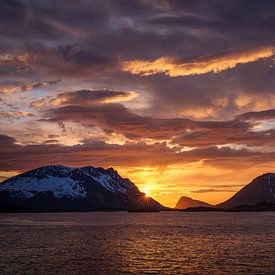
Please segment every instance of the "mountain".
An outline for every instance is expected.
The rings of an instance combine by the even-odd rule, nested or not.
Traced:
[[[137,210],[142,209],[147,210],[161,210],[165,208],[152,198],[146,197],[144,193],[140,192],[133,182],[126,178],[122,178],[117,171],[112,168],[105,169],[101,167],[97,168],[90,166],[78,168],[67,167],[60,165],[52,165],[39,168],[21,174],[6,180],[0,184],[0,198],[1,204],[4,208],[17,209],[27,209],[31,211],[82,211],[105,210]]]
[[[186,209],[192,207],[212,207],[212,205],[208,204],[208,203],[197,200],[192,199],[192,198],[184,196],[182,196],[177,203],[176,206],[177,209]]]
[[[241,205],[255,205],[264,202],[271,203],[275,204],[275,174],[268,173],[260,176],[256,178],[250,183],[244,187],[228,200],[220,204],[216,205],[216,207],[228,209],[228,208],[232,208]]]

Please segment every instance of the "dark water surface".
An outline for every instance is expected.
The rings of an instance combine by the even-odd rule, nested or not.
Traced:
[[[249,213],[194,213],[164,212],[158,213],[98,212],[96,213],[62,213],[0,214],[0,274],[115,274],[132,273],[163,274],[275,274],[275,212]]]

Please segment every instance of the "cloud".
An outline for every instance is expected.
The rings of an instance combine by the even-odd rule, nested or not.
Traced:
[[[49,102],[51,98],[50,96],[46,96],[46,97],[36,99],[32,101],[31,100],[30,106],[34,108],[43,108],[49,106]]]
[[[125,2],[112,2],[109,6],[99,1],[81,3],[78,8],[60,1],[55,3],[35,4],[20,1],[11,3],[1,1],[1,24],[7,31],[1,45],[2,52],[14,56],[18,53],[34,55],[36,58],[26,64],[1,66],[1,86],[5,87],[14,80],[25,79],[29,84],[36,80],[59,76],[63,79],[61,91],[71,90],[70,85],[76,90],[87,87],[123,91],[128,90],[140,91],[150,99],[150,112],[163,116],[184,116],[197,119],[228,119],[240,111],[233,103],[237,93],[252,94],[265,94],[268,101],[274,85],[274,68],[268,67],[275,62],[268,63],[264,60],[249,63],[245,66],[237,66],[235,70],[226,70],[219,74],[203,74],[169,79],[164,73],[148,78],[121,72],[118,64],[120,60],[156,60],[160,57],[173,57],[173,62],[177,65],[199,61],[213,62],[217,58],[236,53],[236,49],[243,49],[244,54],[251,49],[267,49],[266,45],[273,45],[272,37],[274,26],[273,17],[269,14],[275,4],[270,2],[262,4],[255,2],[249,6],[234,0],[226,5],[214,1],[210,6],[196,0],[194,4],[162,1],[162,3],[137,1],[126,6]],[[221,97],[226,98],[228,102],[227,106],[214,103]],[[65,11],[61,15],[60,10]]]
[[[71,105],[47,110],[44,115],[44,120],[53,122],[66,121],[70,121],[82,124],[84,126],[89,127],[93,127],[96,125],[108,132],[115,132],[120,133],[131,139],[153,138],[162,139],[166,139],[168,134],[172,136],[181,133],[188,128],[193,128],[197,123],[188,119],[160,119],[146,116],[142,116],[131,112],[123,105],[116,103],[112,103],[108,104],[104,104],[91,106],[81,106]]]
[[[183,118],[158,118],[134,113],[124,106],[118,103],[100,104],[96,104],[88,106],[77,105],[78,101],[76,100],[76,105],[68,105],[46,110],[43,115],[43,121],[62,123],[65,122],[73,122],[81,125],[85,127],[97,127],[103,130],[107,135],[114,134],[122,134],[126,139],[134,141],[148,141],[152,142],[167,141],[170,145],[178,147],[178,149],[188,147],[204,147],[216,145],[228,145],[232,146],[245,145],[250,147],[257,146],[269,146],[274,143],[275,135],[275,129],[271,127],[256,132],[255,129],[261,119],[266,118],[265,119],[273,117],[273,110],[255,113],[245,113],[232,120],[214,121],[195,120]],[[251,121],[247,118],[252,116],[260,119]]]
[[[2,171],[23,171],[44,165],[55,164],[63,164],[77,167],[87,165],[102,166],[106,167],[113,166],[127,167],[166,166],[176,164],[185,164],[202,161],[211,165],[219,167],[219,160],[223,159],[227,159],[227,167],[236,169],[243,168],[241,164],[245,164],[249,161],[249,165],[256,164],[261,160],[261,164],[274,162],[275,153],[271,153],[251,152],[247,150],[235,150],[228,147],[224,148],[211,147],[202,149],[196,149],[186,152],[178,152],[172,148],[168,148],[166,143],[157,143],[149,145],[142,142],[138,143],[127,143],[123,145],[109,144],[101,141],[91,140],[86,140],[85,143],[71,146],[50,143],[22,145],[16,143],[16,139],[10,136],[0,135],[0,152],[1,156],[0,165]]]
[[[56,84],[58,81],[58,80],[56,81],[41,82],[29,83],[25,83],[20,86],[8,87],[0,87],[0,94],[10,94],[20,92],[24,92],[29,91],[34,89],[43,88],[44,88],[50,85]]]
[[[58,164],[62,163],[66,165],[77,166],[89,165],[109,167],[110,166],[123,166],[128,167],[135,166],[168,165],[172,163],[181,162],[181,156],[170,149],[163,143],[160,143],[152,145],[147,145],[143,143],[137,143],[121,145],[109,144],[98,141],[87,141],[83,145],[66,146],[55,144],[23,145],[25,146],[16,144],[14,138],[2,135],[0,138],[0,150],[1,158],[0,162],[1,170],[21,170],[31,169],[35,166],[39,166],[51,164]],[[29,157],[26,159],[26,154]],[[151,158],[153,154],[155,157]]]
[[[61,93],[57,95],[58,96],[50,100],[50,103],[55,106],[69,105],[73,104],[74,105],[81,105],[83,106],[88,105],[92,105],[100,103],[107,103],[127,101],[131,100],[137,97],[137,93],[133,91],[122,91],[102,90],[78,90],[80,91],[67,92]]]
[[[116,70],[117,64],[117,57],[106,53],[94,51],[87,45],[81,46],[77,44],[71,44],[54,47],[43,47],[33,50],[36,55],[36,59],[28,65],[30,71],[41,73],[44,76],[67,78],[85,79],[102,78],[109,73]]]
[[[0,144],[3,146],[7,145],[11,145],[15,143],[16,141],[17,140],[13,137],[1,134],[0,135]]]
[[[180,146],[199,147],[215,145],[231,144],[231,146],[243,145],[252,146],[265,146],[270,145],[274,143],[275,135],[275,129],[264,130],[260,131],[252,131],[252,129],[239,128],[235,128],[227,129],[221,127],[221,128],[212,129],[210,128],[202,130],[196,130],[188,132],[182,135],[177,136],[172,139],[172,143],[176,144]]]
[[[0,55],[0,64],[7,64],[11,63],[15,64],[22,63],[28,63],[34,59],[35,57],[36,56],[27,53],[26,54],[16,55],[10,55],[8,54],[4,55]]]
[[[139,115],[132,112],[123,105],[116,103],[89,106],[85,106],[69,105],[50,109],[45,111],[43,120],[55,122],[64,122],[69,121],[81,124],[86,127],[92,127],[96,126],[107,132],[123,134],[127,138],[133,140],[153,139],[154,140],[169,140],[173,143],[183,146],[207,146],[215,144],[220,144],[231,143],[228,141],[244,142],[248,140],[253,140],[254,135],[261,135],[256,133],[247,133],[252,126],[250,123],[239,120],[225,121],[198,121],[182,118],[156,118],[151,116]]]
[[[0,113],[0,117],[9,118],[13,118],[17,119],[25,117],[34,117],[34,114],[30,113],[31,112],[17,111],[12,112],[6,111],[1,111]]]
[[[221,192],[236,192],[229,189],[219,189],[209,188],[207,189],[203,189],[193,190],[190,192],[198,194],[205,193]]]
[[[229,53],[217,56],[210,57],[206,58],[199,58],[189,62],[180,63],[172,58],[166,57],[162,57],[157,59],[153,61],[137,60],[131,61],[124,61],[122,64],[122,70],[134,74],[139,74],[143,76],[147,76],[155,74],[163,73],[171,77],[184,76],[203,74],[210,73],[208,72],[218,73],[222,71],[234,68],[240,64],[244,64],[257,61],[258,60],[274,56],[274,47],[267,47],[265,48],[255,49],[236,52]]]
[[[271,109],[273,110],[267,110],[256,112],[249,112],[242,114],[238,116],[238,119],[245,120],[275,120],[275,109]]]

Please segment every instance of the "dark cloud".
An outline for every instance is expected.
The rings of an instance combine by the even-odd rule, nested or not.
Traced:
[[[0,134],[0,141],[1,147],[7,145],[11,145],[15,143],[16,141],[16,139],[12,137],[6,135]]]
[[[226,159],[229,167],[233,166],[238,169],[240,160],[243,164],[248,160],[253,163],[260,159],[262,163],[274,162],[274,153],[270,153],[250,152],[246,150],[234,150],[228,147],[224,148],[211,147],[203,149],[197,149],[186,152],[179,153],[172,149],[167,147],[165,143],[158,143],[150,145],[143,143],[127,143],[123,145],[108,144],[100,141],[87,141],[81,145],[67,146],[56,144],[47,143],[35,145],[17,145],[15,139],[1,134],[0,139],[0,153],[2,157],[0,161],[1,170],[4,171],[18,170],[23,171],[39,166],[51,164],[61,164],[75,166],[91,165],[108,167],[109,166],[121,166],[125,167],[142,166],[165,166],[173,164],[185,164],[195,162],[202,160],[206,163],[213,165],[221,159]]]
[[[275,69],[271,61],[263,61],[242,65],[234,69],[225,71],[218,74],[210,74],[182,77],[171,78],[163,75],[157,75],[146,77],[131,76],[132,85],[136,82],[142,82],[147,88],[153,98],[151,105],[148,109],[149,114],[159,113],[163,116],[169,114],[173,114],[173,116],[180,116],[189,117],[197,119],[231,119],[233,115],[252,110],[259,110],[258,104],[262,110],[274,107],[274,93],[275,81],[274,77]],[[244,97],[250,98],[250,103],[241,105],[237,103]]]
[[[48,121],[56,122],[63,121],[71,121],[79,123],[85,126],[92,127],[95,125],[99,125],[102,129],[114,132],[118,132],[124,134],[126,137],[135,139],[142,138],[167,138],[167,132],[168,128],[171,136],[185,130],[190,127],[192,127],[195,123],[187,119],[159,119],[151,117],[141,116],[131,112],[127,108],[120,104],[101,104],[103,105],[85,106],[80,106],[72,105],[48,110],[45,114],[44,119]]]
[[[246,120],[275,120],[275,109],[271,109],[273,110],[268,110],[257,112],[250,112],[239,115],[239,119]]]
[[[17,98],[18,94],[5,95],[5,108],[0,115],[7,117],[12,115],[23,116],[29,113],[31,107],[51,108],[46,110],[32,109],[36,117],[27,118],[43,127],[45,121],[56,123],[66,132],[66,122],[72,122],[88,128],[98,127],[111,137],[113,133],[120,133],[133,143],[121,145],[85,141],[83,145],[65,146],[56,143],[59,138],[51,136],[44,145],[18,145],[13,138],[2,137],[1,160],[2,169],[30,169],[35,164],[44,165],[54,162],[77,166],[87,164],[104,165],[164,165],[189,162],[201,160],[216,167],[247,167],[264,162],[272,163],[275,129],[255,128],[266,120],[274,119],[275,97],[274,58],[256,58],[248,62],[237,62],[242,53],[255,53],[256,49],[274,48],[275,6],[274,0],[258,1],[254,0],[210,1],[199,0],[191,1],[180,0],[126,1],[78,1],[28,1],[2,0],[0,4],[0,91],[31,91],[25,98]],[[176,61],[178,65],[203,62],[204,74],[191,75],[187,73],[174,77],[160,73],[148,76],[134,75],[122,70],[122,64],[126,61],[140,60],[153,61],[161,58],[169,58]],[[236,150],[242,145],[259,147],[264,152],[269,148],[271,153],[263,153],[245,149]],[[126,91],[136,91],[139,95],[135,101],[122,105],[118,101],[130,99],[133,94]],[[16,124],[3,130],[13,133],[26,126]],[[228,70],[207,69],[209,63],[214,64],[218,57],[218,65]],[[55,89],[50,88],[52,79],[62,79]],[[223,63],[228,56],[233,57],[232,66]],[[180,151],[185,147],[198,147],[190,151]],[[156,144],[143,144],[148,139]],[[227,144],[231,147],[214,147]],[[33,143],[37,142],[34,135]]]
[[[88,105],[92,105],[100,103],[113,102],[127,101],[132,99],[137,96],[135,92],[118,91],[106,90],[79,90],[79,91],[59,93],[56,97],[51,100],[50,101],[51,104],[56,106],[69,105],[73,104],[74,105],[81,105],[83,106]]]
[[[82,1],[76,6],[72,1],[1,1],[0,27],[1,48],[4,56],[9,55],[12,64],[1,64],[0,72],[4,77],[0,81],[0,86],[6,86],[4,82],[17,80],[22,77],[27,83],[42,82],[49,77],[59,77],[68,79],[89,81],[112,90],[139,90],[134,88],[139,87],[151,96],[151,105],[148,111],[152,114],[161,111],[161,115],[179,115],[200,119],[221,119],[228,119],[237,113],[246,111],[236,106],[235,101],[241,92],[245,95],[257,95],[264,94],[270,97],[274,92],[274,66],[266,61],[243,65],[239,68],[215,75],[211,74],[173,79],[163,76],[158,76],[145,78],[134,76],[121,72],[120,64],[122,60],[130,60],[137,59],[154,60],[161,57],[172,57],[180,61],[198,60],[212,56],[222,56],[233,51],[237,53],[262,47],[274,46],[275,42],[273,33],[274,21],[274,1],[249,1],[245,0],[221,1],[211,1],[207,4],[203,1],[152,1],[110,1]],[[29,62],[18,64],[18,56],[30,56]],[[226,98],[228,104],[220,105],[221,98]]]
[[[86,106],[82,100],[83,106],[71,105],[47,110],[44,116],[44,120],[55,122],[64,122],[68,121],[75,122],[87,127],[92,127],[96,126],[102,129],[108,133],[119,133],[132,140],[154,139],[155,140],[169,140],[170,143],[181,147],[205,147],[215,145],[220,145],[229,144],[253,146],[274,145],[275,129],[263,129],[259,131],[254,130],[260,120],[265,119],[270,119],[274,117],[274,110],[269,110],[262,112],[245,113],[232,120],[218,121],[203,121],[180,118],[157,118],[150,116],[140,115],[132,112],[124,106],[118,103],[102,104],[96,104],[92,106]],[[78,97],[82,93],[72,94]],[[80,102],[75,99],[76,104]],[[247,122],[252,119],[254,121]]]
[[[214,145],[231,144],[244,144],[248,146],[253,146],[274,145],[275,131],[274,129],[270,130],[254,131],[246,129],[227,129],[219,128],[217,129],[207,129],[199,131],[193,131],[177,137],[173,139],[173,143],[183,146],[197,147]]]
[[[93,142],[87,142],[83,145],[65,146],[54,144],[28,145],[23,146],[15,144],[15,140],[13,138],[5,136],[0,136],[0,152],[2,157],[0,161],[1,170],[23,170],[30,169],[36,166],[61,163],[74,166],[92,165],[97,166],[101,165],[106,167],[111,166],[159,165],[165,165],[182,161],[181,156],[170,149],[164,144],[147,145],[143,143],[119,145],[109,144],[102,142],[95,141]],[[154,154],[155,158],[150,157]],[[24,157],[28,154],[28,158]]]
[[[261,28],[265,30],[271,30],[275,24],[273,11],[275,7],[273,0],[264,2],[241,0],[239,1],[235,0],[228,2],[214,0],[207,3],[204,1],[192,1],[192,5],[186,1],[170,1],[170,9],[165,15],[157,16],[150,20],[150,23],[168,27],[186,27],[198,29],[204,28],[216,30],[224,32],[243,31],[250,29],[256,32]],[[177,10],[176,14],[171,13],[175,10]],[[258,20],[254,21],[256,17]]]
[[[103,104],[91,106],[81,106],[71,105],[47,110],[44,116],[45,121],[60,122],[70,121],[75,122],[87,127],[92,127],[96,126],[108,132],[119,133],[132,140],[152,139],[159,140],[169,140],[173,144],[192,147],[204,147],[213,145],[234,144],[244,144],[250,146],[260,146],[274,143],[275,132],[274,129],[258,131],[254,131],[253,128],[257,123],[249,123],[241,116],[237,119],[229,121],[198,121],[180,118],[160,119],[153,117],[139,115],[129,111],[128,109],[120,104]]]

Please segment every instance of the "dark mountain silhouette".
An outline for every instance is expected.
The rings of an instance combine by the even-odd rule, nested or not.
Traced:
[[[0,200],[3,212],[8,209],[12,211],[18,209],[22,211],[26,210],[33,211],[84,211],[107,210],[136,210],[153,211],[165,209],[164,207],[152,198],[146,197],[144,193],[140,192],[133,182],[120,176],[117,171],[112,168],[107,169],[88,166],[79,168],[74,168],[58,165],[41,167],[6,180],[0,184]]]
[[[193,207],[210,207],[213,205],[208,204],[208,203],[197,200],[192,199],[192,198],[184,196],[182,196],[177,203],[176,206],[177,209],[185,209]]]
[[[275,174],[269,173],[260,176],[256,178],[250,183],[244,187],[228,200],[219,204],[215,207],[226,209],[236,207],[240,205],[255,205],[264,202],[271,203],[275,204]]]

